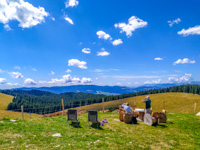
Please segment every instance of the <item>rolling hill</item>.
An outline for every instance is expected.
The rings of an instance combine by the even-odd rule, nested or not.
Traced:
[[[20,112],[7,111],[6,109],[9,103],[12,102],[13,96],[8,95],[6,94],[0,93],[0,119],[5,118],[12,118],[10,119],[20,118],[21,120],[22,116]],[[24,113],[24,117],[27,118],[29,118],[30,116],[28,113]],[[31,116],[32,118],[38,117],[41,115],[32,114]]]
[[[151,94],[150,96],[151,98],[153,111],[161,111],[163,108],[163,101],[165,101],[165,109],[169,112],[190,113],[194,113],[194,105],[195,101],[197,103],[197,107],[196,110],[199,111],[200,111],[200,95],[193,94],[189,93],[161,93],[159,94]],[[107,102],[106,101],[104,105],[106,110],[107,109],[113,107],[117,108],[117,107],[123,103],[127,102],[131,105],[134,105],[136,102],[137,108],[144,108],[145,104],[141,102],[145,96],[136,96],[138,97],[133,97],[117,100]],[[78,108],[78,109],[87,110],[102,110],[102,103],[97,103],[99,104],[95,104],[79,107]]]

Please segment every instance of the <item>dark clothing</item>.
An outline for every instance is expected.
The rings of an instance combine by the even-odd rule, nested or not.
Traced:
[[[145,109],[147,109],[151,108],[151,100],[149,99],[145,101],[144,101],[146,105],[145,104]]]

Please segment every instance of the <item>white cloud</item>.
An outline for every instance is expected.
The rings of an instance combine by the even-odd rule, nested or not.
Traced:
[[[163,58],[157,57],[155,58],[153,59],[155,60],[163,60]]]
[[[185,36],[192,35],[200,35],[200,25],[197,25],[197,26],[186,29],[181,29],[183,30],[177,32],[179,33],[177,34]]]
[[[178,18],[172,21],[168,21],[170,27],[171,27],[175,24],[180,24],[178,23],[182,21],[180,20],[182,19]]]
[[[0,78],[0,84],[6,84],[6,79],[4,78]]]
[[[11,31],[12,30],[8,24],[6,24],[5,23],[4,28],[6,31]]]
[[[38,83],[32,79],[28,78],[26,80],[25,78],[24,84],[27,85],[36,85]]]
[[[66,72],[68,73],[73,72],[69,69],[67,69]]]
[[[4,73],[5,71],[1,69],[0,68],[0,73]]]
[[[121,71],[118,69],[111,69],[113,68],[105,70],[99,69],[95,69],[94,72],[103,72],[116,71]]]
[[[64,19],[70,23],[70,24],[74,25],[74,21],[73,23],[72,19],[70,19],[67,15]]]
[[[149,76],[144,75],[140,76],[114,76],[114,78],[121,79],[147,79],[160,78],[160,76]]]
[[[66,8],[70,7],[74,7],[78,5],[79,3],[79,1],[77,0],[67,0],[65,3]]]
[[[55,18],[54,17],[50,18],[53,20],[51,21],[55,21]]]
[[[14,66],[14,69],[20,70],[21,68],[18,66]]]
[[[147,81],[143,83],[145,84],[158,84],[162,82],[162,81],[163,80],[159,79],[157,80]]]
[[[33,71],[37,71],[37,69],[36,68],[32,68]]]
[[[115,40],[111,43],[115,46],[116,46],[123,43],[124,42],[120,39],[117,39]]]
[[[53,71],[51,71],[50,75],[54,75],[56,73]]]
[[[133,36],[132,35],[132,31],[133,33],[136,29],[145,27],[145,25],[146,27],[148,23],[145,21],[144,21],[141,19],[135,16],[133,16],[128,19],[128,23],[127,24],[125,23],[118,23],[114,24],[115,29],[116,28],[120,28],[121,29],[120,33],[125,32],[127,37]]]
[[[112,40],[111,36],[108,34],[107,34],[103,31],[100,31],[96,32],[96,33],[99,39],[110,40]]]
[[[188,63],[193,64],[195,63],[195,60],[190,60],[187,58],[183,58],[185,59],[179,59],[173,63],[175,65],[180,64],[184,64]]]
[[[92,82],[91,78],[89,78],[83,77],[81,81],[82,84],[92,83]]]
[[[7,85],[12,86],[19,86],[21,84],[17,83],[7,83]]]
[[[110,55],[110,53],[106,51],[100,51],[102,52],[97,52],[97,56],[106,56]]]
[[[98,69],[95,69],[94,72],[103,72],[107,70]]]
[[[23,75],[19,72],[10,72],[10,75],[14,78],[23,78]]]
[[[86,63],[87,64],[85,61],[80,61],[77,59],[72,59],[68,61],[68,66],[73,66],[83,69],[87,69]]]
[[[168,79],[169,81],[174,83],[175,82],[182,83],[186,82],[190,82],[192,79],[192,74],[189,74],[185,73],[185,75],[179,78],[175,77],[169,77]]]
[[[91,53],[91,49],[89,48],[84,48],[83,47],[82,52],[87,54]]]
[[[23,28],[29,28],[36,25],[41,23],[45,21],[44,17],[46,17],[49,15],[45,10],[43,7],[35,7],[31,4],[22,0],[1,0],[0,3],[0,22],[1,22],[6,25],[10,22],[8,21],[16,20],[19,22],[19,26]]]
[[[54,84],[81,84],[79,83],[83,84],[92,83],[92,82],[91,78],[89,78],[83,77],[82,79],[74,77],[73,77],[69,74],[65,75],[60,79],[56,79],[58,78],[50,79],[52,80],[47,83]]]

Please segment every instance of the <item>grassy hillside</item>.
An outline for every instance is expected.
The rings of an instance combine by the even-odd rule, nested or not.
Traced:
[[[109,121],[106,125],[99,129],[94,128],[90,126],[86,126],[87,114],[83,114],[78,116],[80,121],[80,126],[81,127],[77,128],[71,125],[65,125],[66,117],[61,116],[57,117],[49,118],[40,118],[29,120],[17,120],[16,122],[12,122],[7,119],[0,120],[0,144],[1,150],[14,149],[18,149],[22,150],[27,149],[59,149],[98,149],[102,150],[113,149],[113,150],[117,149],[121,150],[128,149],[135,149],[139,150],[142,149],[163,150],[176,149],[187,150],[200,149],[200,118],[197,118],[194,114],[182,113],[171,113],[167,114],[168,120],[166,124],[161,124],[155,127],[153,126],[148,126],[141,122],[135,125],[130,124],[126,124],[118,120],[118,113],[99,113],[99,119],[101,120],[105,118]],[[52,135],[57,133],[61,133],[61,137],[53,137]]]
[[[153,111],[161,111],[163,108],[163,101],[165,101],[165,109],[169,112],[173,112],[190,113],[194,113],[194,104],[196,101],[197,105],[197,112],[200,111],[200,95],[196,95],[188,93],[163,93],[159,94],[154,94],[150,95],[151,98]],[[111,107],[116,107],[126,102],[130,103],[130,105],[134,105],[136,101],[137,108],[144,108],[145,106],[145,104],[140,102],[144,99],[145,96],[138,96],[136,97],[126,98],[124,99],[107,102],[105,102],[105,109],[107,109]],[[80,109],[85,110],[102,110],[102,103],[98,103],[100,104],[95,104],[79,107]]]
[[[5,118],[3,117],[16,118],[20,118],[21,120],[22,116],[20,112],[6,111],[6,109],[9,103],[12,102],[13,96],[8,95],[0,93],[0,119]],[[24,113],[24,117],[26,118],[30,118],[30,115],[28,113]],[[38,117],[41,115],[32,114],[31,117],[33,118]]]

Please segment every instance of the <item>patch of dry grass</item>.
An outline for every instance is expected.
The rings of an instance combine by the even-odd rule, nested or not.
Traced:
[[[199,112],[200,110],[200,95],[197,95],[189,93],[162,93],[158,94],[151,94],[150,96],[151,98],[153,111],[161,111],[163,108],[163,101],[165,101],[165,109],[169,112],[191,113],[194,113],[194,105],[195,101],[197,103],[196,112]],[[113,101],[105,102],[105,109],[118,106],[122,104],[123,103],[127,102],[131,105],[137,104],[137,108],[144,108],[145,106],[145,104],[140,102],[144,99],[145,96],[136,96],[138,97],[133,97],[117,100]],[[102,110],[102,103],[97,103],[99,104],[95,104],[79,107],[78,108],[78,109],[87,110]]]

